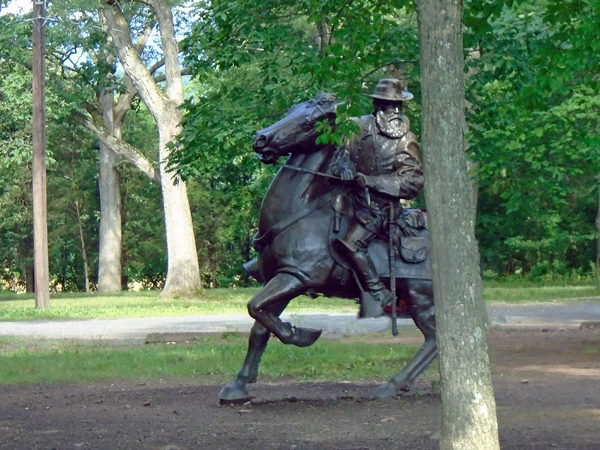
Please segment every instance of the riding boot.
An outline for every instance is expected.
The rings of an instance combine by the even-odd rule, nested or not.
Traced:
[[[387,306],[393,303],[395,299],[393,294],[385,286],[380,280],[373,263],[367,252],[359,250],[355,247],[351,248],[349,244],[343,240],[337,240],[342,244],[340,248],[347,262],[352,266],[363,289],[369,293],[376,301],[380,303],[382,307]]]

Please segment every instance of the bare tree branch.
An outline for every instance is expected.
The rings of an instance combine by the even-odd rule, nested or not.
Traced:
[[[127,143],[115,137],[103,124],[100,120],[95,121],[92,117],[75,111],[71,116],[74,121],[90,131],[101,141],[112,150],[141,171],[153,181],[160,185],[160,179],[159,172],[152,164],[139,150]]]

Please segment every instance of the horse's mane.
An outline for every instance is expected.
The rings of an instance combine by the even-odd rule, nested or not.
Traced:
[[[309,104],[314,105],[321,106],[335,102],[337,98],[334,94],[326,92],[319,92],[316,97],[308,102]]]
[[[334,94],[325,92],[319,92],[315,98],[296,105],[291,108],[288,112],[288,114],[297,108],[306,105],[313,107],[317,107],[328,106],[337,101],[337,97]]]

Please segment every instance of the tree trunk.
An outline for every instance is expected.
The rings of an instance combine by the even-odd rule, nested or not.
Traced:
[[[598,201],[598,206],[596,220],[596,229],[598,234],[597,241],[596,267],[597,274],[598,278],[598,287],[600,290],[600,188],[599,190],[597,199]]]
[[[25,268],[26,286],[26,292],[29,293],[33,293],[35,289],[34,282],[34,268],[32,265],[28,264]]]
[[[79,201],[75,201],[75,205],[78,223],[82,253],[82,256],[84,264],[84,277],[85,291],[90,293],[89,266],[86,249],[84,232],[82,219],[81,216],[81,207]]]
[[[477,163],[467,159],[467,170],[469,182],[470,211],[469,214],[474,229],[477,217],[478,192],[479,188],[478,178],[476,174],[477,167]],[[476,302],[478,318],[485,328],[489,328],[490,322],[487,307],[482,295]],[[477,239],[475,244],[477,268],[481,277],[481,257],[479,251],[479,244]],[[465,141],[465,147],[469,144]]]
[[[479,270],[470,192],[471,186],[467,170],[465,143],[464,65],[462,39],[462,2],[458,0],[419,0],[417,4],[420,36],[423,103],[423,144],[425,177],[425,190],[432,247],[432,261],[442,393],[442,429],[440,449],[480,450],[499,449],[495,402],[492,386],[484,327],[479,317],[477,304],[482,301],[482,285]]]
[[[121,265],[122,235],[121,212],[120,185],[119,174],[116,168],[117,156],[114,151],[101,141],[99,151],[99,182],[100,204],[98,287],[99,292],[121,291]],[[107,129],[117,138],[121,138],[121,126],[114,127],[113,105],[114,95],[111,87],[102,91],[100,95],[100,103],[102,110],[104,123]]]
[[[50,308],[49,289],[48,237],[47,224],[46,162],[45,100],[45,40],[44,31],[45,13],[43,3],[33,2],[33,79],[32,88],[33,94],[32,167],[33,217],[34,253],[35,299],[36,308]]]
[[[177,294],[193,294],[201,288],[199,278],[199,266],[196,251],[196,246],[190,207],[187,195],[186,184],[181,180],[176,180],[173,175],[165,171],[166,160],[169,152],[167,144],[175,139],[180,130],[179,125],[181,118],[181,110],[175,110],[170,117],[168,126],[163,123],[162,130],[159,134],[161,184],[164,208],[168,263],[168,272],[162,295],[168,297]]]
[[[468,158],[467,161],[467,170],[469,175],[470,185],[470,212],[471,218],[474,224],[476,223],[479,188],[479,179],[477,173],[476,173],[479,167],[478,163]],[[478,313],[482,322],[486,328],[489,327],[490,323],[487,308],[485,302],[482,297],[478,304]],[[468,59],[481,59],[481,49],[468,52]],[[471,70],[464,76],[467,78],[477,76],[478,70]],[[476,244],[478,266],[481,274],[479,247],[478,243]],[[465,142],[465,153],[468,149],[468,142]],[[465,102],[468,110],[471,106],[468,102]],[[465,131],[468,132],[468,125],[465,123]]]
[[[316,24],[317,26],[317,33],[318,37],[317,40],[319,48],[319,52],[324,56],[326,55],[327,49],[330,43],[331,35],[331,28],[327,22],[327,17],[322,17],[320,21]]]
[[[173,179],[165,170],[166,159],[170,151],[167,145],[173,142],[179,131],[182,113],[179,107],[183,101],[183,87],[171,7],[166,0],[148,0],[144,2],[153,8],[158,22],[164,59],[166,86],[163,92],[152,78],[151,72],[144,64],[131,40],[129,27],[118,5],[114,4],[101,11],[108,28],[119,59],[124,69],[138,93],[157,123],[159,134],[159,160],[168,253],[167,277],[163,292],[163,296],[188,295],[201,290],[200,274],[190,210],[185,182]]]

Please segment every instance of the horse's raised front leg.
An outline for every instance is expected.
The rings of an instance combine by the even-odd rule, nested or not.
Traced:
[[[410,313],[416,325],[424,335],[425,341],[422,346],[411,360],[404,366],[402,370],[391,378],[389,382],[377,388],[373,394],[375,398],[386,398],[394,395],[401,390],[409,390],[415,380],[429,365],[434,360],[437,355],[437,350],[435,316],[435,308],[433,298],[433,289],[431,280],[408,279],[403,281],[407,284],[408,298]]]
[[[279,319],[279,315],[291,300],[299,295],[303,294],[307,288],[299,279],[292,275],[285,273],[279,273],[267,283],[262,290],[251,299],[248,304],[248,311],[251,317],[263,325],[285,344],[291,344],[301,347],[305,347],[313,344],[318,339],[322,332],[322,330],[294,327],[288,322],[283,322]]]

